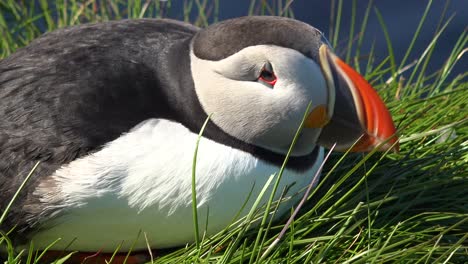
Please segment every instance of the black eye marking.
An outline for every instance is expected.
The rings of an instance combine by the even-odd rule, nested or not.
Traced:
[[[273,71],[273,69],[270,63],[266,63],[262,69],[259,76],[257,80],[270,86],[271,87],[273,87],[277,81],[277,78]]]

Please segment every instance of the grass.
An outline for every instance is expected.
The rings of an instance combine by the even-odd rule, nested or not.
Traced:
[[[467,72],[454,76],[451,71],[467,50],[467,31],[462,32],[445,63],[435,73],[426,70],[443,31],[450,27],[450,18],[441,20],[432,40],[428,41],[426,49],[414,62],[407,62],[423,26],[432,2],[429,2],[402,62],[396,61],[384,19],[370,1],[363,22],[358,26],[356,16],[352,14],[351,33],[341,54],[372,83],[387,104],[398,127],[401,145],[399,153],[333,154],[324,169],[319,185],[312,190],[298,217],[291,219],[286,227],[287,215],[283,222],[272,223],[267,216],[278,206],[271,198],[267,206],[271,212],[264,213],[265,206],[256,203],[245,218],[234,223],[218,234],[203,238],[196,243],[155,258],[154,263],[253,263],[257,262],[274,263],[468,263],[468,167],[468,115],[466,110],[468,99]],[[48,1],[23,1],[5,0],[0,3],[0,56],[4,58],[40,35],[43,31],[76,24],[114,19],[148,17],[162,17],[170,11],[171,2],[147,1],[95,1],[57,0],[54,6]],[[376,12],[386,38],[389,54],[383,61],[376,61],[373,50],[366,52],[360,49],[370,12]],[[187,0],[180,18],[204,27],[217,20],[219,1]],[[248,14],[268,14],[295,16],[290,7],[292,1],[251,1]],[[0,232],[0,246],[8,249],[7,263],[19,263],[19,256],[25,257],[22,263],[37,263],[39,256],[32,246],[29,251],[15,252],[7,234]],[[332,30],[328,39],[341,51],[338,39],[339,30],[345,23],[341,19],[343,0],[333,1]],[[261,196],[271,196],[271,186],[279,180],[279,174],[270,176],[270,185],[264,186]],[[262,221],[261,228],[248,229],[252,220]],[[356,0],[353,0],[353,13],[356,8]],[[62,263],[67,257],[55,262]]]

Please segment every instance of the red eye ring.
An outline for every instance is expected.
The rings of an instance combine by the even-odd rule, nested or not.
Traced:
[[[277,77],[276,76],[273,72],[268,70],[264,68],[263,68],[258,78],[258,80],[267,84],[271,86],[274,86],[277,81]]]

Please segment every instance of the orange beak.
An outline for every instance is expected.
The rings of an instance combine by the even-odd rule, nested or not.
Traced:
[[[351,151],[356,152],[361,152],[370,151],[378,146],[380,150],[384,151],[392,148],[397,152],[399,148],[395,127],[390,114],[384,103],[377,93],[367,81],[358,73],[334,54],[330,50],[325,44],[320,47],[320,63],[328,86],[330,98],[329,103],[335,106],[332,109],[333,114],[330,121],[323,129],[318,142],[322,146],[329,147],[337,142],[336,150],[346,151],[351,147]]]

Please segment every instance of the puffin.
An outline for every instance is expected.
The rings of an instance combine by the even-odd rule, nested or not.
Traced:
[[[368,82],[335,54],[322,33],[311,25],[289,18],[269,16],[247,16],[222,21],[203,28],[170,19],[143,19],[114,21],[68,27],[44,34],[0,62],[0,209],[3,214],[16,191],[24,184],[0,227],[19,248],[33,244],[35,249],[104,252],[156,249],[180,246],[194,241],[192,214],[192,169],[195,145],[199,139],[196,166],[196,192],[199,223],[207,223],[203,233],[209,236],[224,229],[238,217],[245,216],[271,175],[279,172],[299,127],[303,126],[286,164],[277,190],[287,190],[276,216],[288,212],[298,201],[324,159],[324,149],[336,144],[335,151],[393,150],[398,147],[395,125],[385,104]],[[147,238],[137,238],[138,232],[144,232]]]

